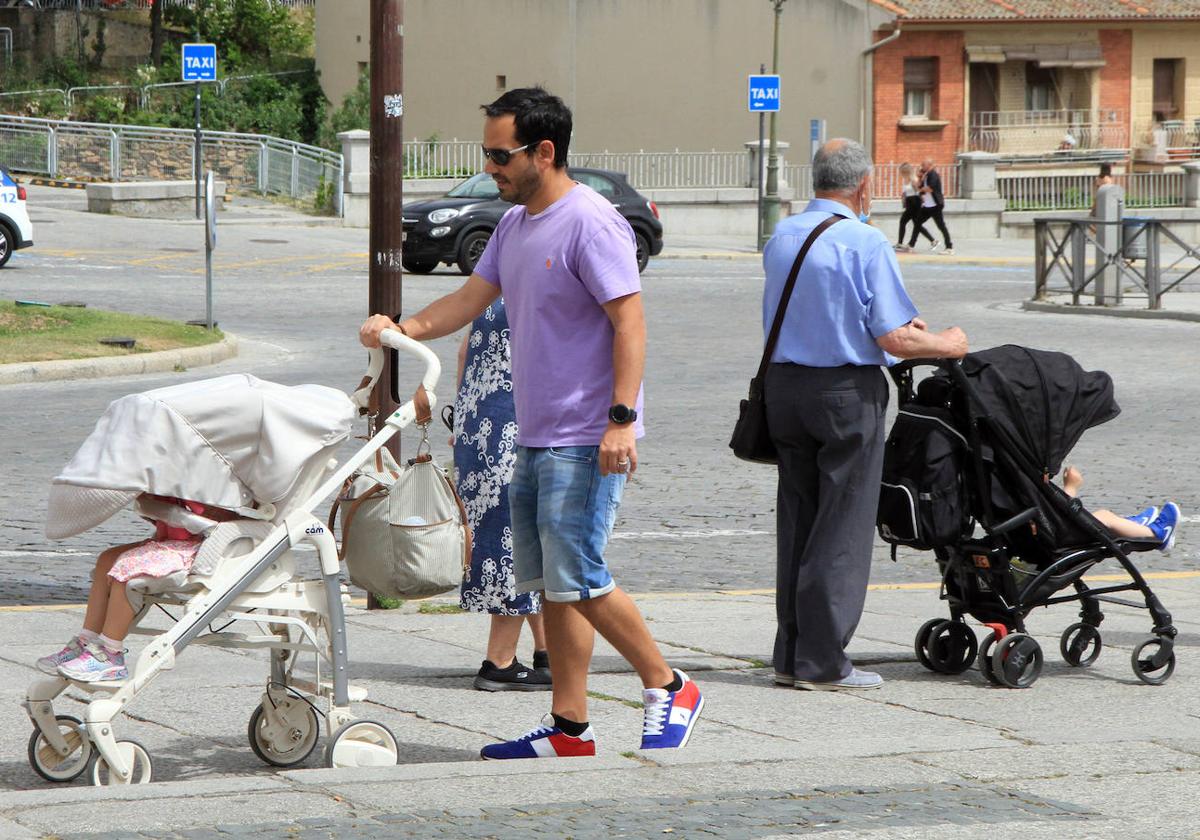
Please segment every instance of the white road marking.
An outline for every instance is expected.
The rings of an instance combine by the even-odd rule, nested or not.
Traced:
[[[617,531],[612,534],[612,539],[663,539],[667,540],[680,539],[702,539],[716,537],[773,536],[775,532],[746,529],[706,529],[699,530],[660,531],[642,532],[625,532]]]

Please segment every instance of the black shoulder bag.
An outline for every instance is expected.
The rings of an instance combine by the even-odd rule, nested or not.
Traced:
[[[766,373],[781,331],[786,311],[802,264],[809,250],[815,241],[824,231],[845,217],[833,215],[820,223],[810,234],[800,250],[789,273],[756,376],[750,382],[748,398],[741,401],[739,416],[729,444],[736,457],[751,462],[775,464],[778,459],[776,450],[770,436],[767,421],[764,386]]]

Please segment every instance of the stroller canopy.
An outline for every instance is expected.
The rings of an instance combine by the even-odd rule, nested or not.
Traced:
[[[248,511],[257,505],[278,503],[288,496],[310,458],[348,437],[358,412],[347,394],[319,385],[282,386],[241,373],[129,395],[111,403],[91,434],[52,484],[45,532],[52,540],[73,536],[104,522],[142,493],[187,499],[222,508]]]
[[[988,414],[993,425],[1001,428],[1037,468],[1046,470],[1052,478],[1061,468],[1063,460],[1086,430],[1113,419],[1121,411],[1114,398],[1112,378],[1103,371],[1084,371],[1072,357],[1064,353],[1031,349],[1015,345],[1004,345],[966,355],[961,365],[972,384],[981,409]]]

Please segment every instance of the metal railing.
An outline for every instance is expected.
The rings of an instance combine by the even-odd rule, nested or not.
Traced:
[[[103,11],[128,9],[149,10],[155,0],[34,0],[34,7],[45,10],[60,10],[73,11],[78,8],[87,11]],[[269,0],[270,4],[294,8],[314,7],[317,0]],[[159,0],[167,7],[180,7],[191,8],[196,5],[196,0]]]
[[[1051,294],[1070,294],[1073,305],[1079,305],[1081,297],[1091,288],[1098,304],[1121,303],[1126,287],[1136,287],[1147,296],[1149,310],[1161,309],[1163,296],[1200,271],[1200,249],[1177,236],[1168,226],[1176,220],[1150,218],[1101,220],[1089,216],[1078,218],[1035,218],[1035,300],[1044,300]],[[1164,238],[1182,249],[1182,254],[1169,264],[1164,264],[1162,246]],[[1115,283],[1111,289],[1104,280],[1106,273],[1115,273]],[[1089,246],[1093,247],[1094,260],[1088,260]],[[1135,263],[1139,259],[1144,262],[1140,271]],[[1177,220],[1190,225],[1190,220]]]
[[[888,199],[900,197],[902,191],[903,179],[900,174],[901,164],[897,163],[875,164],[872,182],[872,193],[875,199]],[[795,164],[784,167],[784,179],[788,187],[795,190],[794,196],[796,200],[810,200],[813,196],[811,164]],[[950,198],[959,196],[960,165],[956,163],[938,164],[934,166],[942,179],[944,196]]]
[[[1017,211],[1044,210],[1086,210],[1092,207],[1095,189],[1095,177],[1091,175],[1068,175],[997,176],[997,190],[1006,202],[1006,210]],[[1178,172],[1147,172],[1143,173],[1128,173],[1114,177],[1115,182],[1123,187],[1125,195],[1125,206],[1133,208],[1149,208],[1182,206],[1184,202],[1185,174]]]
[[[0,115],[0,159],[12,170],[85,180],[111,181],[134,180],[191,180],[194,176],[194,132],[187,129],[72,122]],[[231,188],[285,196],[298,200],[329,201],[336,216],[342,213],[343,156],[322,148],[264,135],[206,130],[202,134],[203,163]]]
[[[968,143],[970,150],[1007,155],[1041,154],[1053,150],[1078,151],[1102,149],[1129,149],[1129,136],[1126,112],[1118,109],[1098,110],[1052,110],[973,112],[968,117]]]
[[[749,152],[684,152],[676,150],[671,152],[621,152],[577,153],[569,155],[569,163],[576,166],[606,169],[624,172],[632,185],[639,189],[745,187],[752,185],[751,161]]]
[[[1200,118],[1190,120],[1172,120],[1150,123],[1144,123],[1138,126],[1137,135],[1143,145],[1153,150],[1153,157],[1166,161],[1187,161],[1200,159]]]

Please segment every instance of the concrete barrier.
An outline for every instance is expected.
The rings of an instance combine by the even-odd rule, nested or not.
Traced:
[[[87,185],[86,192],[89,212],[138,217],[171,218],[178,219],[195,217],[195,181],[160,181],[93,183]],[[221,209],[226,190],[226,182],[214,181],[214,192],[218,209]]]

